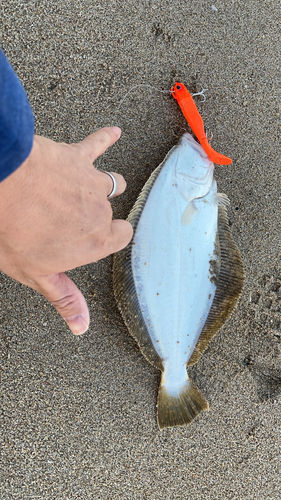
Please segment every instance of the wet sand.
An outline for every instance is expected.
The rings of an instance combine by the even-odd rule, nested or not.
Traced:
[[[246,275],[245,287],[237,309],[209,346],[203,358],[190,371],[190,376],[209,401],[210,410],[201,414],[190,426],[158,431],[155,405],[160,375],[145,360],[125,327],[114,300],[112,284],[112,257],[69,273],[87,298],[92,320],[89,331],[82,337],[73,336],[57,313],[43,297],[0,274],[1,418],[0,445],[0,499],[183,500],[280,499],[281,365],[280,124],[280,14],[278,1],[253,2],[159,1],[127,2],[115,0],[100,2],[93,0],[31,1],[1,0],[1,44],[27,91],[35,115],[37,133],[58,141],[75,142],[102,126],[119,125],[123,129],[122,139],[99,160],[97,167],[122,173],[128,182],[127,191],[113,203],[115,217],[126,218],[144,182],[188,127],[174,99],[147,87],[133,89],[118,110],[119,102],[133,85],[144,84],[167,90],[177,80],[183,82],[192,92],[207,88],[205,103],[198,105],[208,130],[213,133],[212,147],[233,159],[233,166],[216,166],[215,173],[219,191],[227,194],[231,202],[228,213],[233,236],[242,253]]]

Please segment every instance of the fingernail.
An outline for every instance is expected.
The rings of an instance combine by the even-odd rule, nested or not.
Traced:
[[[121,129],[118,127],[111,127],[112,131],[115,133],[118,138],[121,136]]]
[[[73,316],[65,318],[64,318],[72,332],[76,335],[78,335],[82,334],[88,330],[89,325],[82,315],[73,315]]]

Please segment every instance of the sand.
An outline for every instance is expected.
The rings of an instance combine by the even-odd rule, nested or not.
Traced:
[[[212,147],[233,158],[233,166],[216,166],[215,173],[219,191],[226,193],[230,199],[229,218],[233,235],[242,253],[246,275],[246,283],[237,309],[209,346],[204,356],[189,374],[210,403],[210,411],[202,413],[190,426],[159,431],[156,420],[156,402],[159,373],[149,365],[128,333],[116,306],[112,285],[112,257],[69,273],[84,293],[89,305],[92,322],[89,330],[82,338],[74,336],[44,297],[0,274],[0,318],[1,366],[0,499],[7,499],[182,500],[279,499],[281,494],[280,463],[281,399],[281,345],[280,147],[280,4],[276,1],[189,1],[145,0],[141,1],[97,0],[1,0],[1,41],[3,49],[16,70],[28,94],[36,119],[36,132],[58,141],[75,142],[102,126],[119,125],[123,131],[122,139],[98,161],[99,168],[121,172],[129,183],[125,194],[113,202],[115,217],[126,218],[144,182],[187,127],[176,102],[169,96],[145,87],[134,89],[118,110],[121,99],[132,86],[140,83],[168,90],[175,80],[182,81],[192,92],[207,88],[206,103],[198,105],[208,130],[213,133]]]

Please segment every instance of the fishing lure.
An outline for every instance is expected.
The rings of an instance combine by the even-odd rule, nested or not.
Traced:
[[[214,163],[221,165],[227,165],[232,163],[232,160],[228,157],[221,154],[215,151],[210,145],[207,138],[205,131],[204,124],[202,118],[190,93],[182,83],[176,82],[174,86],[170,89],[173,96],[177,101],[190,127],[202,146],[204,150],[207,154],[210,160]]]

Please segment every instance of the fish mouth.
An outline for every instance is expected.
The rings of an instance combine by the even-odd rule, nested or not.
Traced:
[[[178,167],[178,161],[176,164],[175,170],[177,175],[182,175],[187,181],[196,186],[204,184],[206,180],[210,174],[210,170],[213,171],[214,165],[212,161],[210,160],[200,144],[196,142],[192,136],[188,133],[185,133],[182,137],[180,143],[181,144],[189,145],[198,155],[199,152],[200,157],[204,160],[204,164],[202,166],[202,173],[200,177],[195,177],[187,173],[182,167]],[[204,170],[204,175],[203,173]]]
[[[183,136],[182,135],[181,142],[183,142],[188,141],[189,145],[196,151],[197,151],[204,160],[207,160],[211,163],[209,164],[213,164],[209,158],[207,154],[202,147],[192,136],[192,135],[186,132]]]

